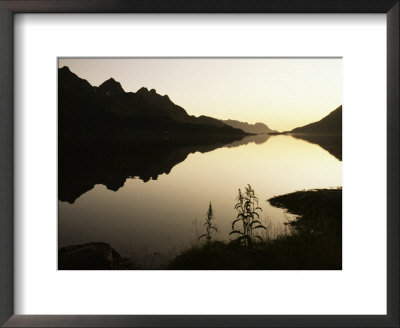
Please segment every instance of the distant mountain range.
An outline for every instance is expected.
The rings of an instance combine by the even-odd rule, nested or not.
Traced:
[[[138,142],[143,143],[184,143],[190,140],[202,143],[207,139],[218,140],[228,139],[229,142],[242,138],[249,134],[234,128],[214,118],[205,116],[196,117],[190,115],[181,107],[173,103],[167,95],[161,96],[153,89],[142,88],[135,92],[125,92],[120,83],[111,78],[104,82],[98,87],[93,86],[87,81],[79,77],[66,66],[59,69],[58,82],[59,144],[64,145],[73,145],[114,144]]]
[[[289,132],[291,133],[324,134],[328,134],[337,135],[342,134],[342,106],[340,106],[320,120],[316,122],[300,127],[294,129]]]
[[[275,130],[271,130],[266,124],[258,122],[254,124],[250,124],[246,122],[242,122],[235,120],[227,119],[229,120],[222,120],[222,122],[230,126],[241,130],[247,133],[255,134],[266,133],[276,132]]]

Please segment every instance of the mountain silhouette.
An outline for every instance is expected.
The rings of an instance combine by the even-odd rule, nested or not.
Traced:
[[[342,159],[342,106],[339,107],[320,120],[316,122],[300,127],[296,128],[289,132],[292,136],[320,146],[341,161]]]
[[[289,132],[291,133],[296,133],[331,134],[342,135],[342,106],[339,107],[320,120],[316,122],[300,127],[294,129]]]
[[[173,103],[168,96],[159,95],[154,89],[141,88],[136,92],[125,92],[120,83],[111,78],[97,87],[92,86],[89,82],[79,77],[70,71],[68,67],[59,68],[58,80],[59,144],[73,147],[76,144],[89,146],[109,144],[114,145],[143,142],[150,143],[180,143],[181,138],[196,140],[212,139],[217,140],[230,139],[234,136],[239,139],[249,134],[239,129],[233,128],[213,118],[203,116],[197,117],[191,116],[181,107]]]
[[[258,122],[254,124],[250,124],[246,122],[242,122],[235,120],[227,119],[229,120],[222,120],[222,122],[234,128],[240,129],[247,133],[256,134],[264,133],[277,132],[275,131],[270,129],[266,124]]]
[[[120,83],[116,81],[112,78],[110,78],[104,82],[98,87],[97,91],[104,95],[109,96],[121,95],[125,93]]]

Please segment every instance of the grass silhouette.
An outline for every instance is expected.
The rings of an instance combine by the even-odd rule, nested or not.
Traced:
[[[258,212],[261,212],[262,210],[258,205],[258,199],[255,194],[255,192],[249,184],[248,184],[243,194],[239,188],[238,195],[236,199],[237,203],[235,204],[235,208],[238,212],[237,217],[232,223],[232,230],[229,235],[235,235],[239,234],[239,236],[231,242],[236,243],[242,243],[251,248],[255,240],[263,241],[262,237],[254,234],[254,230],[258,229],[262,229],[266,230],[266,228],[260,221],[260,216]],[[242,226],[241,230],[235,229],[235,225],[239,224],[240,222]]]
[[[239,192],[236,205],[238,212],[238,217],[232,225],[240,225],[242,230],[239,238],[246,234],[249,238],[243,238],[236,242],[227,243],[219,241],[211,241],[203,245],[195,245],[177,256],[164,269],[187,270],[342,270],[342,215],[341,211],[342,197],[342,188],[300,191],[272,198],[268,201],[275,206],[285,208],[291,213],[296,214],[298,218],[287,223],[291,234],[281,234],[272,239],[267,238],[257,243],[252,242],[250,247],[248,241],[252,236],[255,240],[254,232],[249,223],[254,222],[254,229],[258,224],[258,215],[254,214],[258,206],[254,192],[249,185],[244,193]],[[252,199],[252,204],[245,202]]]
[[[212,238],[212,231],[214,231],[217,233],[218,233],[218,229],[214,226],[213,227],[212,220],[214,220],[215,219],[213,210],[211,202],[210,201],[209,206],[206,215],[206,221],[204,224],[206,227],[206,233],[198,237],[198,241],[199,240],[204,237],[207,239],[207,242],[210,242]]]

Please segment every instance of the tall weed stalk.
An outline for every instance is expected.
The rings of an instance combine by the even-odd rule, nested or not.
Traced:
[[[236,219],[232,223],[232,230],[229,235],[240,235],[232,241],[236,243],[243,244],[251,248],[253,244],[256,240],[263,242],[263,239],[260,235],[256,234],[255,230],[262,229],[266,230],[266,228],[261,222],[259,212],[263,211],[258,205],[258,199],[252,187],[248,184],[245,188],[245,190],[243,194],[240,188],[238,191],[238,195],[236,199],[236,203],[234,207],[238,213]]]
[[[212,220],[215,220],[214,213],[211,202],[210,202],[206,215],[206,221],[204,224],[206,227],[206,233],[197,238],[199,239],[199,240],[204,237],[206,238],[208,242],[211,241],[212,237],[212,233],[214,230],[217,234],[218,233],[218,229],[213,225]]]

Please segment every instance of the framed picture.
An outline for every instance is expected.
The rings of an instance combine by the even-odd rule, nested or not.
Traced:
[[[295,0],[217,3],[183,2],[94,1],[87,3],[64,1],[5,1],[0,1],[2,89],[1,134],[1,221],[0,322],[6,326],[219,326],[355,326],[398,327],[398,198],[399,108],[398,85],[399,1],[301,2]]]

